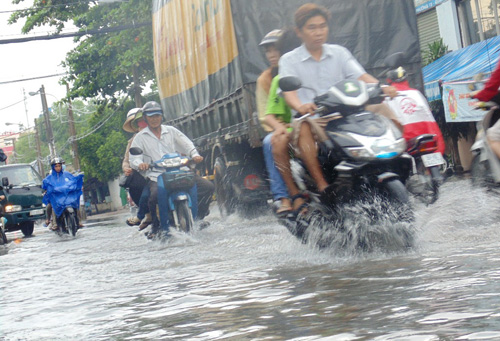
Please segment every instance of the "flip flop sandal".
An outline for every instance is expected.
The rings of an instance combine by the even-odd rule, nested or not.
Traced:
[[[306,201],[308,198],[302,192],[291,197],[292,203],[294,204],[297,199],[300,199],[304,200],[304,203],[303,203],[296,209],[292,211],[295,217],[296,217],[299,215],[303,215],[307,213],[309,205],[307,201]]]
[[[276,210],[276,214],[279,215],[285,215],[293,211],[293,207],[287,204],[284,205],[282,205]]]

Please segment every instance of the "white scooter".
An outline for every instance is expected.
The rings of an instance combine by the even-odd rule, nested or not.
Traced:
[[[478,132],[474,143],[471,149],[473,155],[473,159],[471,165],[471,178],[474,185],[485,185],[489,187],[500,187],[500,161],[490,147],[486,134],[487,129],[493,126],[500,117],[500,105],[494,102],[486,102],[481,104],[480,108],[489,111],[482,120],[477,123],[477,128]]]

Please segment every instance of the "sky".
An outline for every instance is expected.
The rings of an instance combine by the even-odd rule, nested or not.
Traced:
[[[48,106],[64,97],[66,93],[66,87],[58,83],[61,76],[1,84],[5,82],[29,78],[34,78],[63,73],[67,71],[60,65],[67,53],[76,46],[73,42],[73,38],[60,38],[62,39],[44,40],[18,43],[0,44],[0,133],[20,131],[18,125],[5,125],[5,123],[21,123],[25,127],[33,127],[35,118],[42,114],[42,104],[40,95],[29,96],[29,92],[37,92],[44,84]],[[30,7],[33,1],[26,0],[17,5],[12,4],[10,0],[1,0],[0,5],[0,40],[26,37],[30,35],[38,35],[53,32],[54,28],[46,27],[38,28],[28,35],[24,35],[20,32],[25,20],[10,26],[7,21],[11,13],[4,12]],[[23,89],[27,100],[24,101]]]

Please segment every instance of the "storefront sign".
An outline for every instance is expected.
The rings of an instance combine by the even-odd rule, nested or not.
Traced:
[[[469,84],[474,82],[451,82],[443,84],[443,102],[446,122],[465,122],[478,121],[482,119],[486,112],[483,110],[477,110],[475,104],[478,101],[471,99],[467,96],[472,92],[469,88]]]
[[[417,14],[423,12],[436,6],[448,0],[415,0],[415,4],[416,12]]]

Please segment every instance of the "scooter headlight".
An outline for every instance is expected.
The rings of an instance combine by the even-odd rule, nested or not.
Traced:
[[[351,148],[346,148],[347,153],[353,158],[358,159],[371,159],[375,157],[375,156],[372,152],[367,149],[363,147],[349,147]]]
[[[176,157],[174,158],[166,159],[161,162],[160,165],[161,166],[167,168],[177,167],[181,166],[181,159],[180,157]]]
[[[395,142],[389,139],[379,139],[375,140],[371,147],[374,153],[376,158],[383,159],[392,158],[404,152],[406,148],[406,142],[402,137]]]

